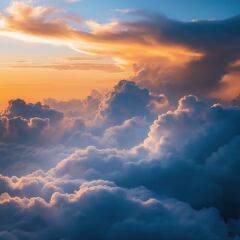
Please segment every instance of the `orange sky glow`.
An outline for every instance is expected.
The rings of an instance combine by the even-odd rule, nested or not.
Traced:
[[[0,40],[1,44],[0,49],[2,52],[0,68],[0,95],[1,93],[0,107],[4,107],[9,99],[16,98],[23,98],[29,101],[39,101],[50,96],[59,99],[83,98],[90,93],[92,89],[101,90],[110,89],[119,79],[127,79],[131,76],[133,76],[137,66],[144,66],[147,64],[161,64],[162,67],[175,66],[182,66],[194,60],[203,57],[204,53],[186,46],[178,44],[169,43],[165,41],[157,41],[155,37],[146,32],[142,32],[134,26],[124,26],[119,22],[114,20],[102,25],[92,20],[84,20],[72,16],[64,17],[59,16],[59,10],[45,6],[34,6],[19,2],[14,2],[2,13],[0,13]],[[83,28],[89,29],[84,32]],[[134,32],[139,34],[130,34]]]

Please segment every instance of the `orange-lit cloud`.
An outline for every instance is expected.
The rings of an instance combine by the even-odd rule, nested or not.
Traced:
[[[210,95],[213,97],[215,97],[223,99],[227,101],[231,101],[232,100],[240,94],[240,80],[239,82],[240,77],[240,73],[238,72],[233,72],[224,76],[222,80],[219,88]]]
[[[15,68],[46,68],[60,70],[92,70],[110,72],[122,72],[122,69],[116,65],[110,64],[106,64],[88,63],[57,63],[55,64],[21,64],[13,65],[10,67]]]
[[[147,60],[158,58],[176,64],[182,64],[203,56],[199,51],[195,51],[180,44],[176,44],[158,41],[155,36],[134,27],[124,25],[116,21],[105,24],[100,24],[94,21],[88,20],[82,23],[82,27],[88,27],[89,31],[83,31],[75,28],[68,23],[70,19],[75,22],[74,17],[70,18],[60,17],[57,9],[39,6],[35,7],[24,3],[14,2],[7,8],[7,13],[0,15],[0,35],[6,36],[24,41],[46,43],[57,45],[65,45],[77,51],[95,55],[106,56],[112,58],[115,62],[123,67],[127,68],[135,63],[144,62]]]
[[[199,96],[208,96],[221,87],[223,78],[233,70],[231,64],[240,58],[240,49],[238,43],[240,39],[239,31],[240,19],[236,17],[231,19],[223,20],[181,22],[157,15],[146,13],[140,13],[141,17],[134,21],[111,21],[103,24],[92,20],[85,20],[80,17],[69,16],[57,9],[46,6],[34,6],[15,0],[4,13],[0,14],[0,35],[28,42],[45,43],[60,46],[64,46],[76,51],[87,54],[86,59],[77,59],[81,62],[72,63],[60,62],[55,60],[43,62],[33,61],[31,65],[26,63],[8,65],[20,68],[43,68],[77,70],[99,70],[111,73],[122,72],[144,86],[159,93],[163,93],[170,97],[177,99],[186,94],[195,94]],[[130,14],[140,14],[132,10]]]

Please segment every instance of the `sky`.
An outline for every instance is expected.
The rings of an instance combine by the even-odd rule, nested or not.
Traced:
[[[60,99],[81,98],[85,97],[90,93],[92,89],[98,89],[103,91],[112,87],[120,79],[128,79],[136,76],[136,71],[131,67],[138,63],[143,54],[139,54],[129,61],[113,52],[109,53],[107,46],[101,46],[102,49],[101,53],[89,49],[86,51],[85,47],[75,46],[79,43],[70,43],[70,39],[62,41],[61,37],[52,41],[48,41],[50,36],[40,36],[40,39],[35,39],[38,32],[32,32],[23,37],[18,33],[23,33],[24,29],[8,29],[12,34],[6,33],[3,27],[0,37],[1,64],[0,67],[1,97],[0,106],[5,107],[9,99],[16,98],[22,98],[32,101],[37,101],[46,98],[50,95],[54,98]],[[139,20],[145,11],[150,14],[160,14],[174,20],[187,22],[205,20],[209,21],[214,20],[221,20],[233,17],[239,14],[240,2],[236,0],[225,0],[197,1],[183,0],[180,5],[178,1],[171,0],[129,1],[100,1],[94,0],[72,1],[63,0],[57,1],[51,0],[37,1],[39,0],[25,1],[11,1],[3,0],[0,4],[1,16],[12,15],[20,16],[21,4],[33,8],[41,7],[51,9],[48,16],[43,21],[51,21],[50,17],[63,21],[70,26],[84,32],[94,32],[99,24],[98,31],[111,31],[115,27],[110,25],[118,22],[133,21]],[[107,69],[103,66],[93,67],[89,67],[89,62],[102,64],[121,65],[119,69]],[[71,69],[56,69],[55,65],[72,65]],[[89,60],[88,56],[94,54],[101,59]],[[44,18],[44,16],[29,16],[29,18]],[[78,57],[86,59],[79,60],[70,60]],[[102,25],[110,24],[108,29]],[[91,44],[88,39],[85,44]],[[87,63],[86,67],[81,63]],[[119,51],[129,51],[124,49]],[[80,63],[83,67],[78,67]],[[25,20],[31,22],[31,19]],[[25,19],[18,19],[21,21]]]
[[[35,0],[13,1],[1,0],[0,5],[0,191],[0,217],[0,240],[155,240],[240,240],[240,80],[240,1],[234,0],[150,0],[146,1],[124,0]]]

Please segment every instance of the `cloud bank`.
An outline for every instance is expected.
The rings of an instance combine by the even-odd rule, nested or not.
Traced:
[[[36,6],[15,1],[0,16],[0,34],[6,36],[32,42],[66,45],[78,51],[82,51],[97,57],[107,57],[112,59],[112,71],[120,69],[131,70],[132,75],[131,80],[120,80],[110,92],[102,93],[94,91],[84,99],[61,101],[48,98],[42,103],[28,103],[20,99],[11,100],[6,108],[0,115],[0,215],[4,216],[0,221],[0,240],[40,240],[81,239],[104,240],[108,239],[199,240],[240,240],[240,210],[239,178],[240,164],[240,118],[239,97],[232,96],[233,101],[227,103],[214,98],[214,93],[227,85],[223,78],[239,71],[239,17],[223,20],[181,22],[147,12],[131,11],[138,20],[121,22],[115,21],[105,24],[77,18],[62,16],[60,12],[50,7]],[[93,65],[77,67],[100,68],[105,71],[107,66]],[[36,67],[57,67],[50,64]],[[76,23],[82,27],[77,28]]]
[[[130,81],[120,81],[109,93],[101,94],[95,92],[86,99],[67,102],[61,102],[51,99],[45,101],[57,109],[40,103],[30,104],[18,99],[10,101],[8,107],[1,114],[2,122],[0,144],[1,159],[0,192],[0,213],[5,216],[0,222],[0,239],[97,239],[184,239],[235,240],[239,239],[240,206],[239,183],[240,129],[239,125],[240,109],[235,103],[224,106],[218,103],[211,104],[192,95],[188,95],[180,99],[177,107],[171,106],[164,95],[156,95]],[[87,117],[88,109],[91,117]],[[26,170],[21,168],[27,166]]]

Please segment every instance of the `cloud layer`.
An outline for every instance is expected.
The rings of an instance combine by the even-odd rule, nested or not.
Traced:
[[[233,101],[227,103],[214,99],[214,93],[223,89],[227,84],[223,78],[239,71],[240,40],[239,17],[223,20],[181,22],[151,13],[133,10],[129,12],[138,20],[121,22],[115,21],[104,24],[71,16],[64,16],[56,9],[14,1],[5,12],[0,14],[0,34],[6,36],[26,41],[62,45],[93,55],[89,64],[71,65],[70,69],[100,69],[106,71],[130,71],[132,75],[131,80],[120,80],[113,89],[105,93],[94,91],[87,98],[80,100],[60,101],[48,98],[43,103],[28,103],[20,99],[11,100],[6,108],[0,115],[0,215],[5,217],[0,220],[0,240],[40,240],[81,239],[104,240],[108,239],[199,240],[240,240],[240,210],[239,178],[240,164],[240,118],[239,97],[232,96]],[[28,67],[65,69],[70,67],[53,63],[42,65],[23,65],[14,67]],[[108,65],[96,63],[98,58],[108,58]]]
[[[45,101],[59,110],[38,103],[30,104],[20,100],[12,100],[2,115],[1,142],[0,213],[6,217],[0,222],[0,239],[11,239],[115,239],[198,239],[235,240],[239,239],[240,206],[239,183],[240,130],[239,126],[240,110],[235,101],[232,105],[224,106],[217,103],[212,105],[207,101],[203,101],[190,94],[180,99],[176,108],[170,105],[165,96],[152,94],[149,90],[129,81],[120,81],[111,92],[104,94],[93,93],[88,99],[65,102],[59,102],[52,99]],[[90,115],[96,118],[87,117],[88,109]],[[65,116],[60,110],[65,111]]]

